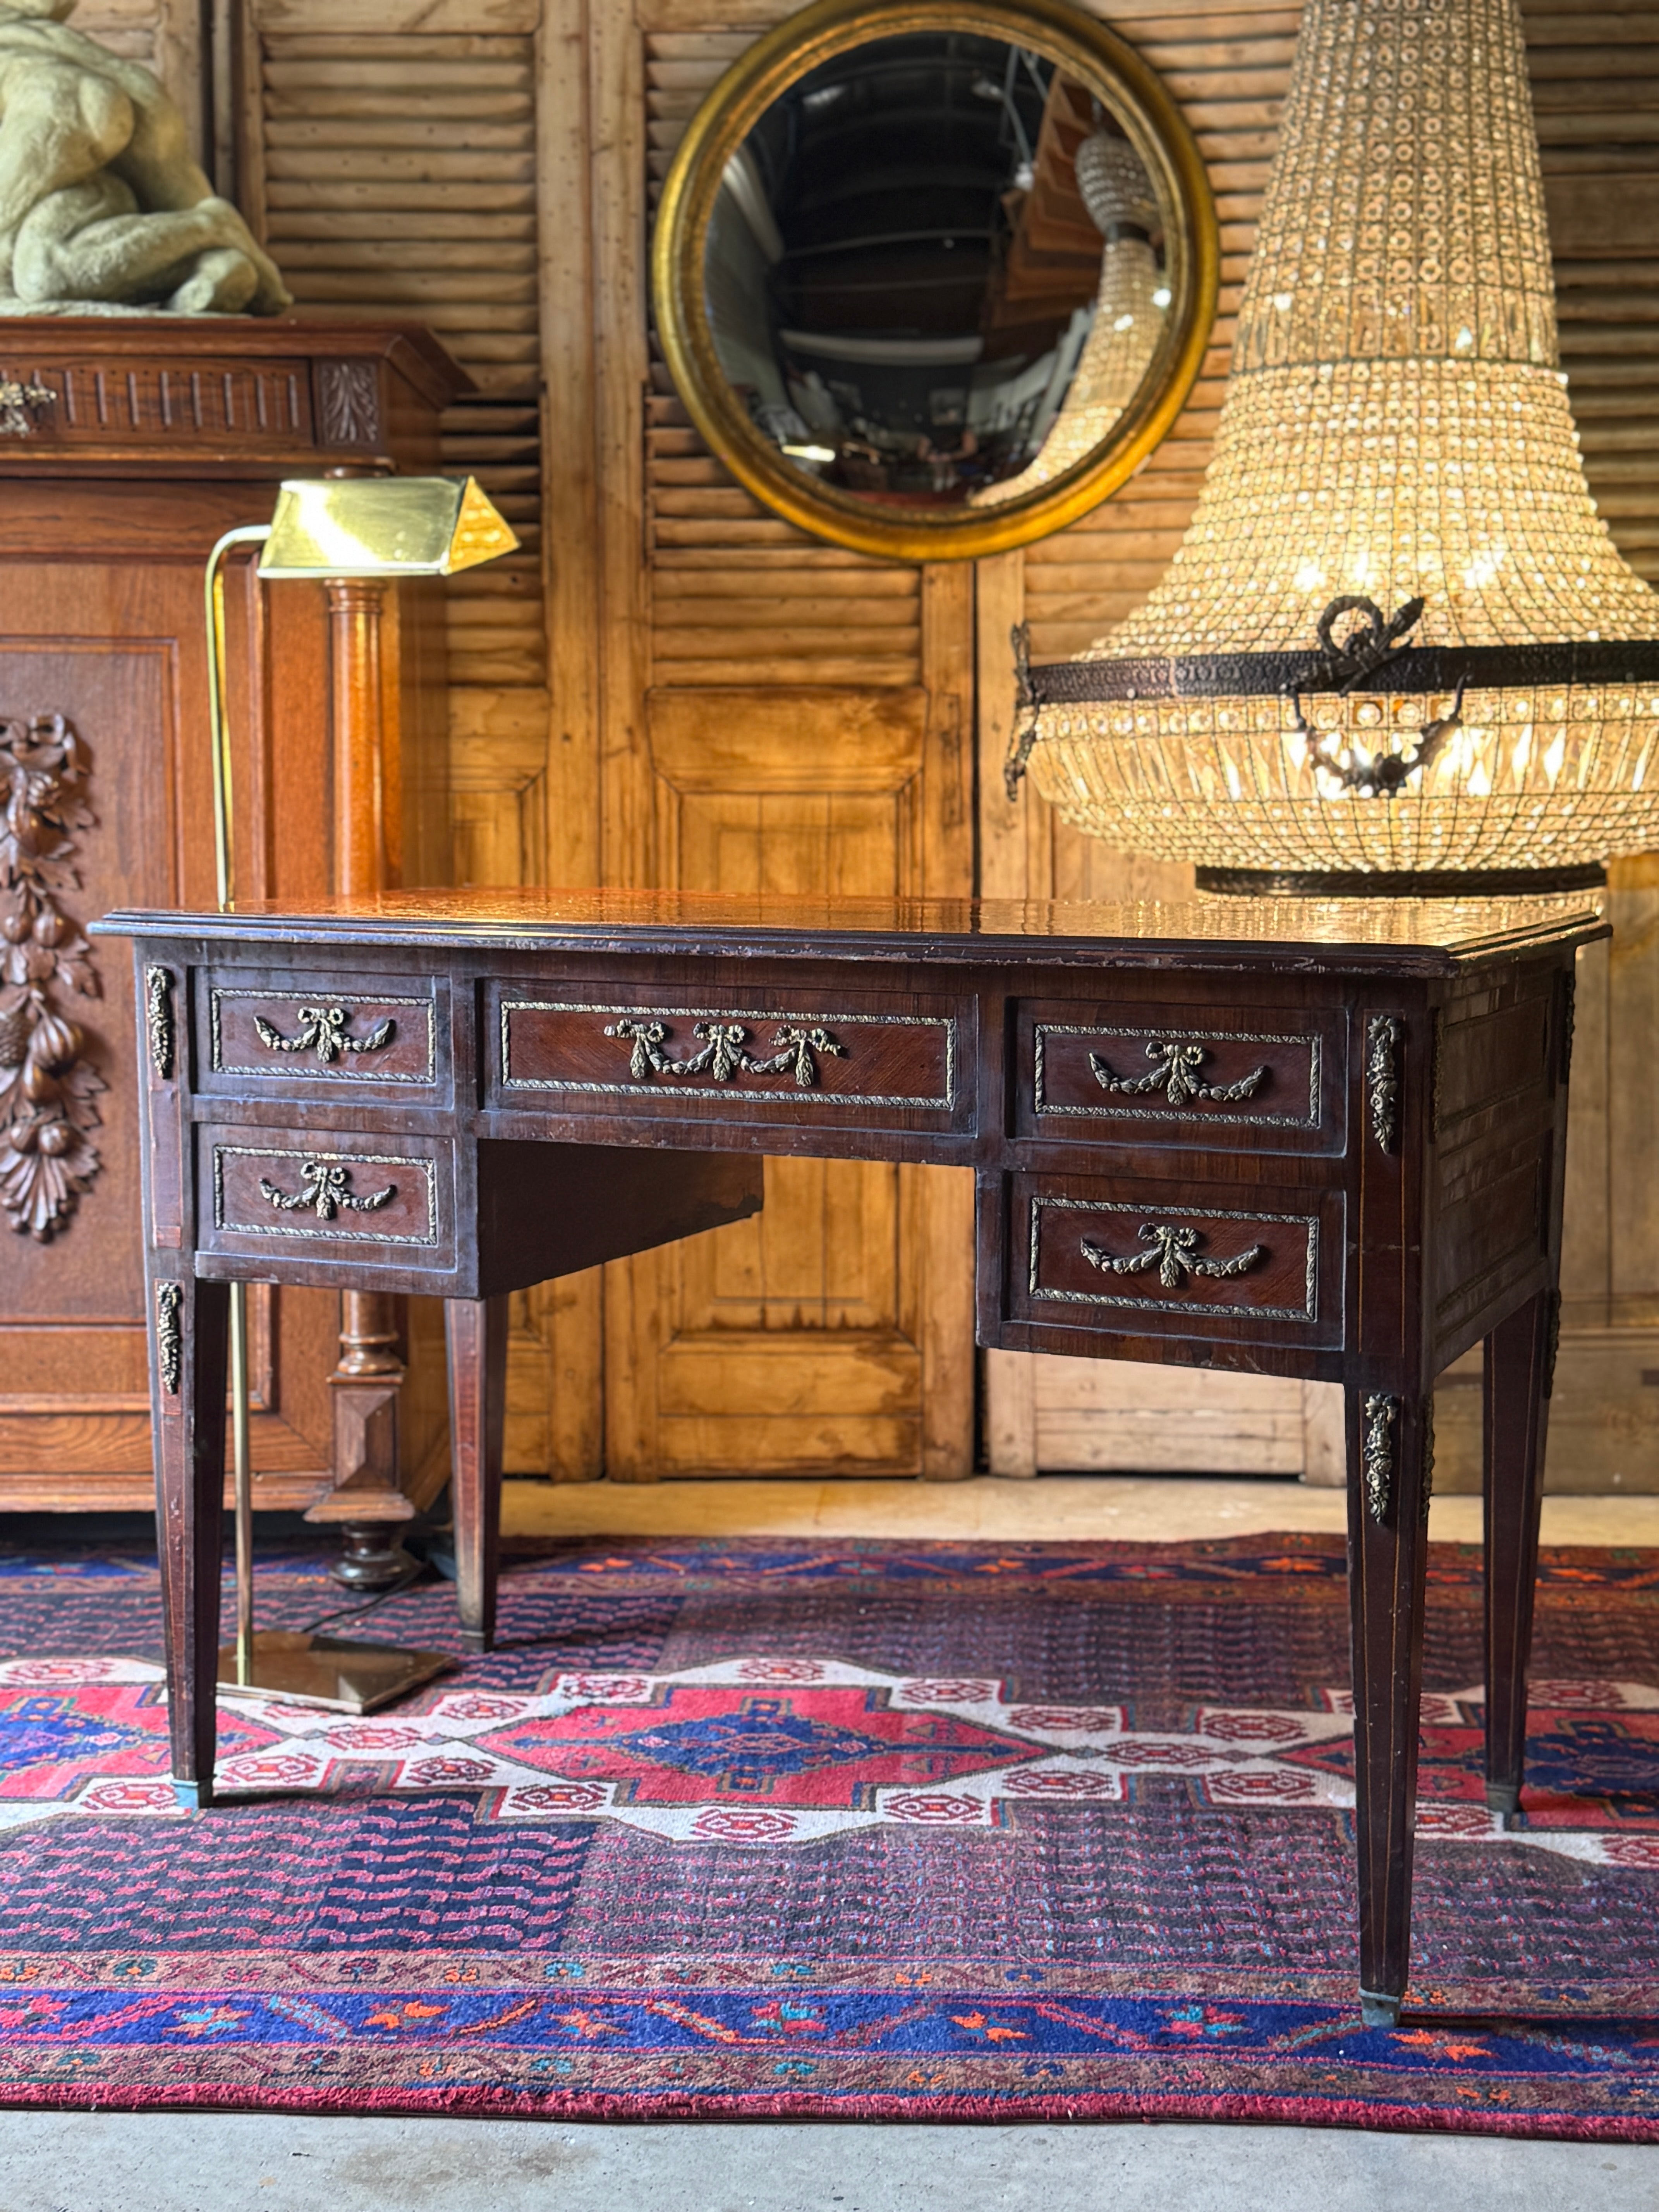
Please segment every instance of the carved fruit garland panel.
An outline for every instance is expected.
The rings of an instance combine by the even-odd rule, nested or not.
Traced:
[[[59,900],[80,886],[76,833],[95,825],[84,794],[88,772],[84,748],[60,714],[0,720],[0,1204],[16,1230],[44,1243],[63,1229],[100,1170],[100,1157],[88,1135],[101,1120],[94,1099],[106,1085],[83,1055],[84,1030],[65,1011],[76,997],[97,997],[100,987],[86,939]]]

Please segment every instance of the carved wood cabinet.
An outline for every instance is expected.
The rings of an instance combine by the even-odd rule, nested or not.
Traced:
[[[419,326],[309,315],[280,319],[0,319],[0,1509],[134,1508],[151,1502],[138,1152],[128,963],[87,944],[85,924],[117,905],[211,902],[214,879],[203,573],[209,550],[226,528],[268,520],[283,477],[438,466],[440,410],[470,386],[465,374]],[[248,561],[230,568],[227,592],[237,884],[245,896],[290,897],[447,876],[442,624],[416,595],[349,586],[258,586]],[[250,1300],[255,1503],[372,1527],[406,1516],[395,1437],[405,1316],[385,1301],[343,1304],[332,1291],[259,1289]],[[427,1441],[418,1404],[404,1391],[399,1449],[408,1474]]]

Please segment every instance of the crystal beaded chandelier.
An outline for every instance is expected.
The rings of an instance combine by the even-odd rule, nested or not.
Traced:
[[[1659,845],[1659,605],[1617,553],[1589,495],[1558,357],[1551,265],[1517,0],[1307,0],[1212,457],[1184,543],[1142,609],[1072,662],[1021,670],[1023,711],[1008,770],[1011,793],[1028,762],[1035,785],[1069,822],[1118,846],[1199,863],[1201,885],[1382,891],[1563,885],[1598,880],[1604,860]]]
[[[1099,283],[1089,332],[1066,395],[1036,457],[1017,475],[989,486],[972,497],[975,506],[1002,503],[1042,486],[1092,454],[1105,441],[1138,392],[1156,349],[1170,293],[1152,241],[1162,224],[1157,201],[1144,166],[1127,140],[1099,128],[1079,147],[1074,162],[1078,187],[1089,214],[1104,240]]]

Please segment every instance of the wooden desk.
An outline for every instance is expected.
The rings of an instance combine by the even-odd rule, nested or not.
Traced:
[[[1544,1421],[1553,1351],[1575,947],[1606,932],[1583,902],[1314,903],[1209,898],[1158,908],[750,900],[614,893],[394,895],[291,912],[114,914],[100,927],[137,939],[155,1418],[175,1782],[186,1804],[211,1798],[228,1282],[234,1278],[441,1296],[448,1304],[460,1618],[468,1644],[486,1649],[494,1625],[507,1292],[748,1215],[761,1206],[763,1153],[931,1161],[976,1172],[978,1341],[996,1347],[1231,1368],[1342,1382],[1347,1407],[1362,2005],[1373,2025],[1397,2020],[1407,1966],[1432,1382],[1447,1363],[1486,1340],[1487,1802],[1512,1820],[1519,1808]]]

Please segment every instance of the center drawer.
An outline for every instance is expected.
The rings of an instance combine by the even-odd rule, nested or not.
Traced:
[[[491,1103],[506,1108],[545,1103],[564,1114],[685,1121],[726,1120],[867,1128],[957,1130],[972,1126],[973,1001],[895,994],[841,994],[796,998],[768,993],[730,1000],[660,995],[599,987],[564,995],[501,988],[488,1017],[492,1037]]]

